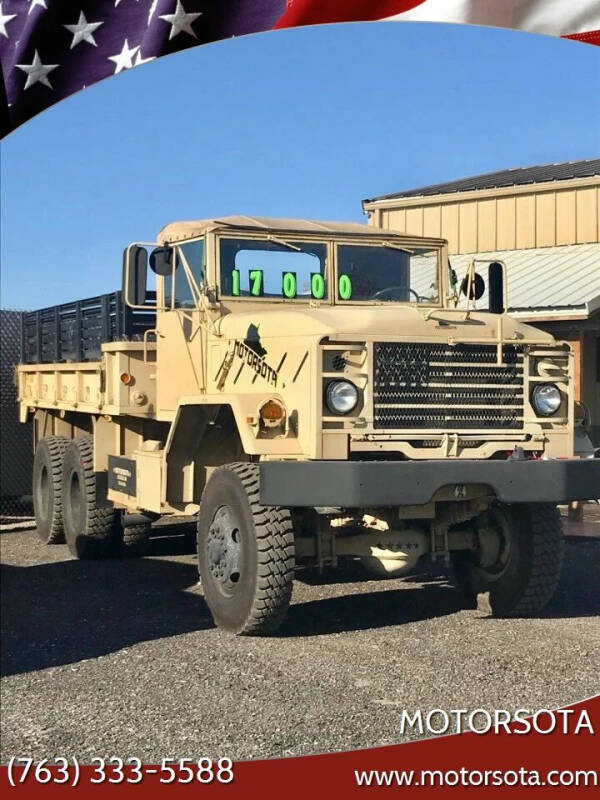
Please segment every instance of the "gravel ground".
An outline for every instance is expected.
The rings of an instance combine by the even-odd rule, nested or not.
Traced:
[[[137,756],[150,763],[165,757],[229,756],[239,760],[376,746],[401,741],[397,726],[402,709],[554,708],[600,692],[600,539],[579,538],[568,541],[565,569],[559,590],[545,614],[537,619],[496,620],[462,607],[459,594],[440,576],[425,574],[403,581],[374,581],[350,572],[332,577],[323,586],[297,580],[287,626],[278,637],[265,639],[234,638],[215,629],[198,587],[195,560],[180,536],[153,539],[151,558],[80,563],[70,558],[64,546],[42,547],[33,531],[2,532],[2,762],[14,755],[38,758],[65,755],[87,760],[95,756]]]

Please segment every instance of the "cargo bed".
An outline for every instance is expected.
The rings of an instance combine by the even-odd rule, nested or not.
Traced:
[[[22,318],[22,364],[60,363],[98,361],[101,357],[101,345],[108,342],[141,340],[145,331],[155,327],[155,292],[149,292],[147,297],[148,311],[132,309],[125,305],[121,290],[111,293],[25,313]]]

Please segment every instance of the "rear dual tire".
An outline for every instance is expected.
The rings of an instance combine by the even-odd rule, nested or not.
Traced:
[[[41,439],[37,445],[34,459],[32,477],[32,493],[36,528],[39,539],[45,544],[56,544],[65,542],[63,523],[62,492],[62,475],[63,457],[70,440],[64,437],[52,436]]]
[[[137,557],[145,555],[148,549],[150,522],[131,525],[125,527],[121,526],[121,517],[107,501],[97,484],[97,475],[93,469],[93,437],[85,436],[71,440],[60,436],[43,437],[37,444],[33,467],[32,490],[37,533],[43,544],[66,543],[71,554],[80,559],[104,558],[110,555]]]
[[[118,550],[123,557],[141,557],[147,554],[149,547],[151,525],[149,521],[148,523],[140,523],[117,528],[115,535],[116,542]]]
[[[93,439],[89,436],[74,438],[66,448],[63,459],[62,497],[64,532],[67,545],[72,555],[80,559],[90,559],[105,558],[110,554],[117,532],[116,517],[114,508],[99,502],[96,474],[93,468]]]

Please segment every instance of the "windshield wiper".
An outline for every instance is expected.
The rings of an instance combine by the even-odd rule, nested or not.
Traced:
[[[399,250],[399,251],[407,253],[411,255],[415,255],[415,251],[399,245],[396,245],[390,242],[385,241],[381,243],[381,246],[387,249]]]
[[[268,236],[268,241],[273,242],[281,246],[287,247],[287,248],[298,252],[302,252],[302,248],[295,245],[291,243],[274,236]]]

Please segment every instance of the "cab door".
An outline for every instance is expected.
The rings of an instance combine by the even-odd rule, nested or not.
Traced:
[[[204,393],[206,385],[205,365],[206,333],[203,324],[204,312],[198,308],[199,291],[205,281],[205,239],[197,239],[173,247],[171,254],[171,270],[162,280],[162,299],[157,316],[157,400],[159,416],[168,417],[177,409],[181,396],[196,396]]]

